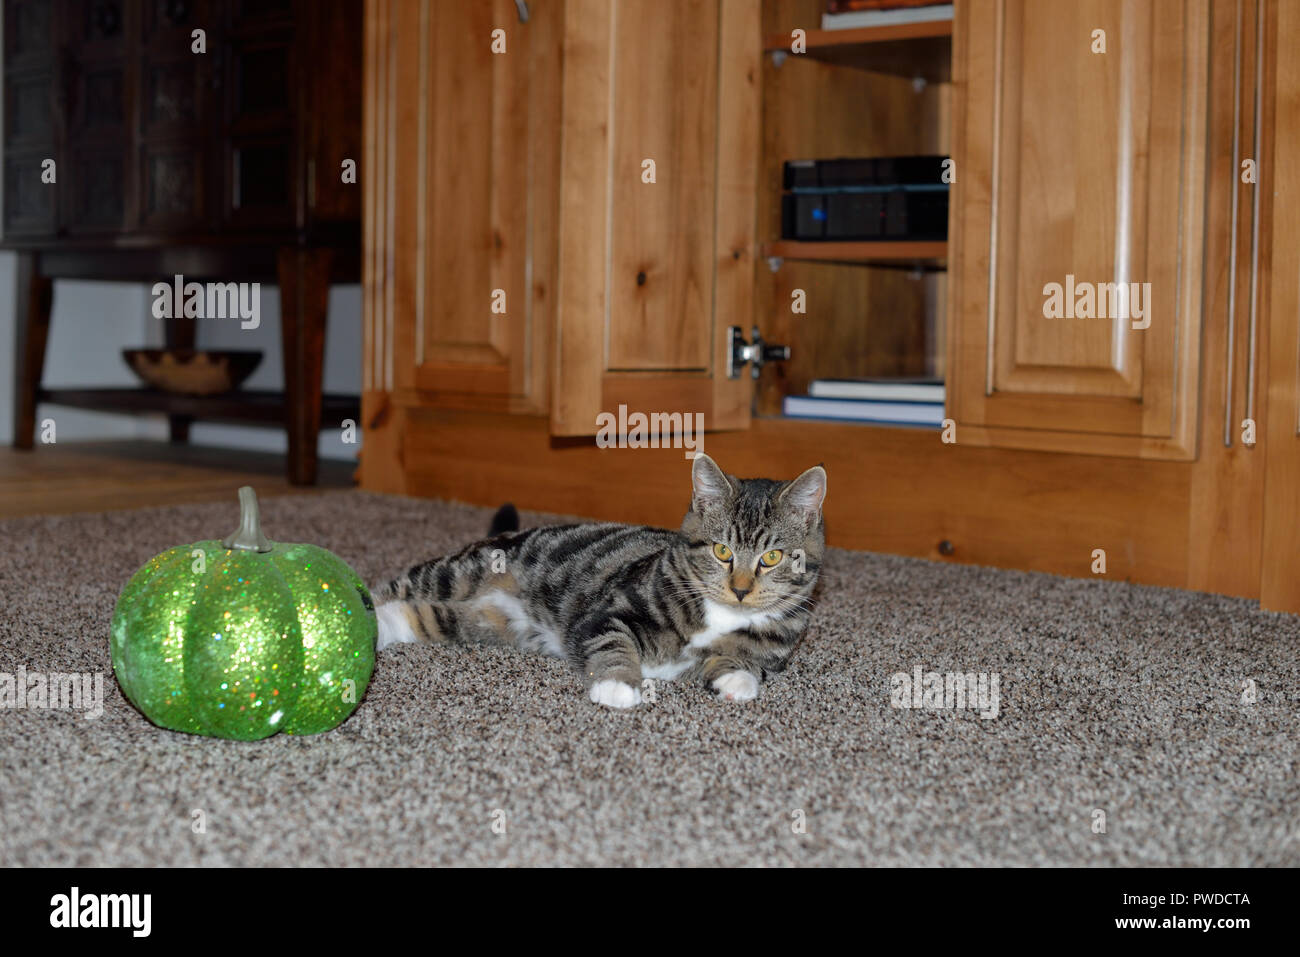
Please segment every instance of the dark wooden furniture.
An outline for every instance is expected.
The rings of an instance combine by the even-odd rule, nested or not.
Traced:
[[[360,274],[360,175],[344,178],[344,164],[361,158],[362,1],[343,0],[4,0],[4,83],[2,248],[17,251],[14,446],[31,449],[38,401],[101,409],[167,412],[173,441],[186,441],[191,421],[207,418],[271,424],[278,419],[289,432],[289,480],[304,485],[315,480],[317,436],[322,424],[356,416],[359,400],[344,396],[321,397],[326,302],[330,281],[358,281]],[[209,399],[172,396],[150,390],[42,390],[41,376],[56,278],[160,282],[180,274],[190,281],[279,283],[285,388],[283,395],[238,392]],[[196,319],[163,319],[168,346],[193,346]]]

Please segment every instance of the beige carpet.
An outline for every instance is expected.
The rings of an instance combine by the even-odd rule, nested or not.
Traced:
[[[629,714],[598,709],[560,662],[498,650],[401,647],[381,655],[369,693],[352,721],[328,735],[239,743],[164,732],[147,723],[119,694],[108,662],[107,629],[117,592],[137,566],[167,546],[227,534],[236,524],[233,491],[230,504],[0,521],[0,672],[102,672],[105,713],[95,721],[68,711],[0,710],[0,862],[9,865],[423,865],[436,864],[811,865],[1300,865],[1299,741],[1300,619],[1261,612],[1246,600],[832,550],[825,569],[820,610],[791,667],[748,705],[723,704],[693,685],[659,684],[656,702]],[[319,543],[339,553],[370,582],[480,535],[491,513],[449,504],[340,492],[263,500],[264,525],[272,539]],[[891,674],[935,670],[999,675],[1000,715],[891,707]],[[1254,682],[1255,703],[1242,701],[1246,681]]]

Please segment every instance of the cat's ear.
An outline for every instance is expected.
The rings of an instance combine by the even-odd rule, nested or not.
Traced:
[[[820,464],[807,470],[783,489],[778,496],[778,504],[787,509],[810,519],[814,519],[820,515],[827,490],[827,478],[825,470]]]
[[[729,478],[709,456],[703,453],[697,453],[692,466],[693,504],[697,509],[715,507],[726,504],[735,492],[735,487]]]

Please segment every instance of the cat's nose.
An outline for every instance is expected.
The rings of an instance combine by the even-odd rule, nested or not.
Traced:
[[[748,588],[738,588],[733,586],[731,590],[736,595],[739,602],[743,602],[745,596],[752,591],[752,587]]]

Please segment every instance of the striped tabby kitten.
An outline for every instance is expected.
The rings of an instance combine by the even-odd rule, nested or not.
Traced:
[[[825,552],[822,508],[827,482],[823,467],[813,467],[791,482],[726,476],[710,457],[699,453],[693,462],[693,499],[679,531],[614,524],[582,524],[503,532],[447,557],[431,560],[375,591],[379,629],[378,647],[413,641],[494,642],[565,658],[584,676],[592,702],[621,709],[639,704],[642,678],[673,679],[686,674],[705,683],[726,700],[743,701],[756,697],[760,681],[784,668],[810,617],[811,596]],[[513,529],[518,521],[511,508],[506,514]]]

